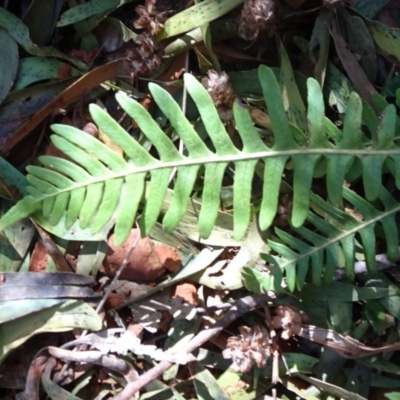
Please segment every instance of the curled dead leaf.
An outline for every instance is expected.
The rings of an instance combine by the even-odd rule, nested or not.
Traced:
[[[302,330],[303,319],[307,318],[294,306],[290,305],[288,306],[281,306],[277,307],[276,312],[276,316],[273,317],[272,321],[272,325],[274,329],[283,329],[281,337],[287,341],[293,334],[299,335]]]
[[[190,304],[193,304],[197,306],[199,305],[199,299],[197,293],[197,289],[195,285],[191,283],[181,283],[183,284],[178,284],[175,288],[172,298],[180,297],[186,302]]]
[[[172,249],[162,245],[156,245],[149,237],[140,239],[136,247],[132,253],[125,268],[122,273],[121,279],[136,281],[150,281],[159,278],[166,270],[175,271],[179,269],[181,262],[176,252]],[[114,276],[116,273],[140,232],[136,229],[133,229],[125,243],[120,246],[115,246],[114,241],[114,237],[112,234],[108,241],[109,248],[101,269],[102,272],[109,276]]]

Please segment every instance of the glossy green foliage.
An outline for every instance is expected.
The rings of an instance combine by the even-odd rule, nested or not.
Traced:
[[[318,167],[318,176],[326,175],[328,198],[333,205],[342,200],[342,184],[349,174],[354,178],[362,174],[367,200],[372,201],[380,194],[382,170],[384,163],[393,174],[400,189],[400,149],[394,142],[397,115],[393,105],[387,106],[383,112],[372,142],[362,131],[362,101],[355,92],[350,96],[342,132],[325,118],[323,97],[319,84],[311,77],[307,82],[308,92],[307,109],[299,106],[302,100],[296,95],[296,104],[290,104],[292,97],[287,92],[291,114],[286,112],[281,89],[271,68],[260,66],[259,77],[274,135],[273,144],[269,147],[261,140],[246,108],[238,102],[234,104],[234,118],[242,143],[239,149],[231,140],[206,89],[190,74],[184,75],[185,86],[197,107],[207,133],[215,150],[210,150],[168,92],[154,84],[149,85],[152,96],[185,146],[185,153],[181,155],[173,142],[139,103],[122,93],[115,95],[119,104],[136,122],[158,154],[151,153],[134,140],[123,128],[104,111],[94,104],[90,106],[91,115],[97,126],[124,150],[123,158],[98,140],[73,127],[53,124],[51,142],[74,161],[48,156],[39,157],[43,167],[28,166],[28,194],[0,219],[0,230],[29,215],[33,215],[40,210],[53,226],[65,217],[66,226],[72,226],[78,219],[82,228],[90,228],[93,233],[99,232],[106,224],[115,221],[116,242],[121,243],[126,239],[142,204],[140,223],[143,235],[148,234],[158,219],[167,188],[173,187],[174,195],[170,206],[163,218],[163,227],[169,231],[174,229],[184,214],[199,174],[203,175],[202,203],[198,218],[199,231],[202,237],[210,236],[220,205],[220,195],[224,174],[229,163],[234,173],[233,201],[234,207],[234,232],[236,238],[242,238],[251,219],[252,185],[256,165],[260,164],[264,168],[262,201],[260,207],[260,226],[266,230],[272,223],[277,211],[279,191],[283,173],[289,162],[294,171],[293,184],[294,189],[292,223],[294,227],[300,227],[308,217],[312,181]],[[301,128],[293,124],[297,121],[307,121]],[[175,170],[176,174],[171,184],[171,175]]]

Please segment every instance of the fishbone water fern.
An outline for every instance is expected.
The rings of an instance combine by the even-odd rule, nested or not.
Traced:
[[[184,214],[200,170],[204,167],[201,210],[198,218],[199,232],[202,237],[207,237],[213,228],[220,205],[222,182],[227,166],[232,165],[234,170],[233,205],[235,238],[242,238],[250,221],[252,183],[256,165],[261,162],[264,169],[262,199],[260,207],[260,224],[262,229],[268,229],[276,214],[282,176],[289,160],[293,173],[293,199],[292,226],[299,228],[309,216],[309,207],[313,177],[326,175],[328,199],[335,206],[342,200],[342,187],[346,175],[351,171],[352,177],[363,176],[366,198],[371,202],[379,197],[383,166],[393,174],[400,189],[400,149],[394,141],[397,118],[394,105],[387,106],[377,127],[376,140],[367,137],[362,130],[362,101],[354,92],[349,99],[342,132],[324,116],[324,103],[321,89],[314,79],[308,79],[307,117],[308,131],[303,132],[289,121],[282,99],[280,87],[271,68],[260,66],[258,73],[274,136],[272,146],[268,147],[260,138],[247,109],[239,103],[234,104],[234,118],[242,143],[241,149],[234,145],[219,117],[211,98],[203,86],[190,74],[185,74],[184,83],[197,108],[215,151],[209,149],[168,92],[157,85],[150,84],[150,93],[185,146],[185,155],[180,153],[173,142],[139,103],[122,93],[116,95],[118,103],[136,122],[159,154],[154,156],[137,142],[114,120],[98,106],[90,105],[90,113],[97,126],[124,150],[124,158],[111,150],[105,144],[75,128],[63,125],[53,125],[51,141],[73,161],[43,155],[39,160],[43,167],[31,166],[27,168],[28,194],[6,213],[0,220],[0,230],[27,216],[40,211],[53,226],[63,218],[68,228],[78,220],[82,228],[90,227],[92,233],[100,231],[105,225],[115,221],[115,241],[120,244],[126,239],[134,223],[140,204],[144,203],[140,222],[143,235],[148,234],[158,219],[165,194],[171,183],[171,174],[176,171],[173,187],[174,192],[171,205],[163,217],[163,227],[169,231],[174,229]]]

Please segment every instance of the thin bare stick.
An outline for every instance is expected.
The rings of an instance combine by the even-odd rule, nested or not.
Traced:
[[[133,252],[137,246],[140,240],[140,231],[138,223],[139,216],[136,221],[136,226],[138,233],[138,235],[125,257],[118,269],[118,270],[114,277],[112,281],[107,288],[101,300],[96,308],[96,312],[99,313],[101,312],[107,300],[113,289],[114,283],[118,280],[126,266]],[[60,382],[64,375],[69,365],[69,363],[64,364],[57,377],[56,382]],[[84,330],[81,334],[81,338],[87,335],[88,330]],[[71,351],[76,351],[78,347],[76,347]]]
[[[96,308],[96,312],[99,313],[103,309],[104,305],[112,291],[115,283],[117,282],[125,268],[133,252],[136,248],[139,242],[141,237],[140,235],[140,231],[138,223],[138,219],[137,218],[136,225],[138,235],[127,254],[126,255],[117,272],[114,276],[111,282],[107,288],[102,299]]]
[[[225,315],[214,324],[214,326],[206,330],[200,331],[183,349],[177,348],[176,352],[180,354],[184,353],[188,354],[194,351],[228,326],[234,321],[254,308],[262,307],[270,301],[277,298],[272,292],[267,295],[257,295],[247,296],[237,301]],[[114,398],[114,400],[127,400],[132,398],[139,390],[152,381],[160,376],[173,365],[167,361],[161,361],[159,364],[149,370],[138,378],[136,381],[128,383],[126,387],[118,394]]]

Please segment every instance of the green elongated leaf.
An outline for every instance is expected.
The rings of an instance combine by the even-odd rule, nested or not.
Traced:
[[[67,400],[82,400],[82,399],[72,394],[59,386],[54,382],[45,374],[42,374],[41,378],[41,382],[46,393],[52,400],[62,399]]]
[[[222,181],[227,164],[228,163],[223,163],[219,164],[207,164],[205,168],[205,174],[204,179],[214,184],[208,185],[203,189],[202,204],[199,216],[199,232],[202,237],[208,237],[210,234],[215,222],[220,204],[220,194],[222,186]]]
[[[311,253],[310,260],[305,257],[301,260],[298,266],[296,274],[297,286],[300,290],[303,287],[306,277],[308,270],[309,263],[311,260],[312,276],[312,280],[314,284],[319,285],[321,284],[322,271],[323,261],[322,252],[312,252],[312,246],[307,244],[303,241],[296,238],[279,229],[276,229],[276,232],[280,239],[281,239],[291,247],[298,251],[299,254],[306,254]],[[294,290],[293,286],[289,289]]]
[[[280,80],[282,97],[289,120],[292,123],[298,127],[303,131],[307,131],[307,112],[300,94],[300,92],[295,82],[293,70],[287,53],[281,41],[279,45],[281,60]]]
[[[17,222],[0,233],[0,271],[5,272],[11,272],[18,271],[26,267],[27,253],[31,245],[32,240],[35,236],[36,229],[29,219],[24,219]],[[0,198],[0,215],[2,215],[9,209],[12,204],[10,200]]]
[[[38,333],[45,332],[61,332],[71,330],[74,328],[78,328],[94,330],[100,330],[102,323],[99,316],[89,305],[82,302],[83,301],[69,300],[62,303],[64,304],[57,304],[41,309],[37,311],[0,325],[0,361],[13,349],[25,342],[28,338]]]
[[[374,40],[379,47],[384,51],[389,54],[393,56],[398,60],[400,60],[400,46],[399,42],[400,36],[400,29],[390,28],[383,24],[377,21],[364,20]]]
[[[369,157],[366,159],[362,159],[363,167],[363,179],[366,199],[372,201],[377,197],[382,180],[382,168],[386,158],[378,155]],[[377,130],[378,148],[384,149],[385,148],[392,148],[393,144],[393,139],[395,135],[396,123],[396,111],[394,105],[388,106],[380,123]]]
[[[307,216],[309,208],[309,199],[312,181],[313,171],[320,156],[316,155],[305,158],[303,157],[294,157],[295,166],[294,171],[294,184],[293,182],[294,191],[292,221],[293,226],[298,227],[303,224]],[[322,91],[318,83],[312,79],[307,79],[308,95],[308,105],[307,122],[309,129],[309,148],[324,148],[329,147],[325,132],[325,125],[324,104]]]
[[[308,116],[302,99],[300,93],[294,80],[293,71],[286,51],[281,42],[280,46],[281,58],[281,75],[282,97],[286,106],[288,116],[293,123],[302,130],[306,132],[308,124],[312,124],[317,115],[311,114],[320,111],[318,118],[323,120],[319,127],[316,126],[317,122],[315,121],[310,130],[314,142],[310,141],[312,146],[321,141],[316,138],[321,137],[325,137],[322,127],[324,114],[322,92],[317,82],[314,84],[308,82],[308,92],[309,110]],[[306,218],[308,212],[309,200],[309,196],[315,165],[319,157],[317,155],[306,159],[303,157],[294,157],[295,168],[294,177],[294,192],[292,220],[292,224],[296,227],[301,226]],[[320,109],[322,104],[322,110],[312,110],[316,103]]]
[[[339,143],[337,147],[343,149],[359,148],[362,146],[361,141],[361,125],[362,105],[360,97],[353,92],[350,97],[347,108],[344,123],[343,140]],[[352,157],[343,155],[338,157],[328,157],[327,176],[327,186],[329,198],[333,204],[338,204],[340,200],[342,191],[342,187],[347,169],[349,165],[352,161]]]
[[[326,72],[328,61],[329,50],[330,40],[330,35],[325,26],[329,26],[332,15],[328,10],[322,10],[316,18],[309,45],[309,54],[311,59],[315,65],[314,72],[314,76],[323,88],[325,82]]]
[[[53,306],[58,305],[64,302],[64,299],[37,299],[33,302],[32,299],[25,299],[21,300],[15,300],[11,302],[0,302],[0,324],[9,322],[25,316]]]
[[[4,8],[0,8],[0,26],[6,29],[13,38],[19,44],[30,54],[42,57],[58,57],[69,61],[82,71],[87,70],[87,66],[83,63],[51,47],[39,47],[34,44],[29,36],[29,32],[27,26],[13,14]]]
[[[334,276],[335,269],[339,267],[339,255],[341,250],[339,244],[340,243],[334,243],[326,249],[325,260],[325,266],[323,262],[323,258],[321,253],[318,254],[321,265],[316,267],[315,270],[313,267],[313,281],[314,279],[318,282],[321,281],[320,277],[314,278],[317,273],[323,274],[323,283],[327,284],[331,282]],[[316,247],[323,245],[326,240],[324,237],[304,227],[300,227],[297,231],[301,236],[311,243]],[[324,225],[324,220],[320,219],[313,214],[310,214],[310,221],[316,226],[318,226],[318,222],[322,222]],[[329,229],[323,233],[331,233],[329,232],[335,229],[331,226],[325,226]]]
[[[268,292],[272,286],[271,279],[271,275],[264,273],[252,268],[247,267],[243,267],[242,276],[244,283],[245,288],[250,291],[257,294],[262,294]]]
[[[372,37],[363,19],[358,16],[352,16],[343,9],[340,14],[345,24],[347,33],[347,40],[350,46],[351,51],[355,54],[360,54],[360,64],[369,79],[371,83],[375,84],[377,73],[377,61],[375,47]]]
[[[119,201],[119,195],[121,192],[123,184],[123,178],[105,181],[105,183],[99,208],[91,224],[91,230],[94,232],[99,232],[104,225],[111,219]]]
[[[291,133],[289,122],[280,93],[280,89],[274,73],[268,68],[264,66],[259,67],[258,74],[262,89],[263,95],[267,104],[268,110],[270,116],[272,131],[281,133],[275,137],[274,150],[280,150],[284,148],[296,148],[298,147]]]
[[[0,180],[4,183],[9,186],[13,185],[17,188],[21,195],[27,195],[27,185],[28,183],[25,176],[18,170],[14,167],[6,160],[0,156]],[[0,195],[9,198],[9,195],[0,189]]]
[[[375,16],[390,0],[375,0],[367,1],[361,0],[357,0],[352,4],[351,8],[352,8],[364,16],[369,19],[373,19]]]
[[[59,21],[56,26],[60,27],[65,26],[76,23],[92,16],[106,12],[111,11],[121,5],[125,3],[129,2],[129,0],[91,0],[84,3],[71,8],[62,14]]]
[[[312,300],[317,298],[323,301],[329,301],[334,297],[337,301],[350,302],[367,301],[371,299],[381,299],[393,296],[397,296],[399,292],[399,289],[394,287],[360,287],[349,284],[336,282],[332,282],[330,285],[318,287],[317,286],[309,287],[307,291],[305,291],[301,294],[301,298],[305,300]]]
[[[234,193],[234,212],[235,238],[243,237],[250,221],[251,189],[252,181],[257,161],[250,161],[238,163],[235,170]],[[247,110],[240,106],[238,102],[235,102],[233,107],[234,117],[239,133],[243,143],[243,152],[250,153],[268,149],[257,134],[253,125],[250,115]]]
[[[192,372],[194,385],[196,392],[198,400],[216,399],[221,400],[227,400],[230,398],[225,393],[211,373],[211,372],[206,369],[199,363],[196,361],[190,364],[190,368]]]
[[[371,139],[374,141],[377,141],[377,129],[379,121],[378,117],[375,113],[371,106],[364,100],[362,100],[362,117],[363,123],[367,126],[369,131],[371,135]]]
[[[183,169],[178,172],[178,178],[175,183],[173,194],[172,202],[165,215],[163,219],[163,226],[167,231],[171,232],[177,225],[176,221],[180,221],[183,217],[190,197],[191,192],[197,178],[197,175],[199,170],[199,166],[193,166]]]
[[[1,104],[13,85],[14,80],[17,74],[18,64],[18,45],[14,39],[5,28],[0,27],[0,54],[4,55],[0,59],[0,104]]]
[[[125,180],[125,185],[122,191],[119,207],[119,212],[117,218],[114,232],[115,236],[114,243],[122,243],[128,237],[134,223],[141,199],[145,189],[145,174],[137,174],[139,175],[128,176]]]
[[[210,96],[204,89],[200,82],[193,76],[189,74],[185,74],[184,80],[186,88],[196,104],[205,127],[214,145],[218,155],[238,154],[239,152],[233,144],[221,120]]]
[[[140,226],[142,229],[144,235],[148,235],[153,227],[157,221],[158,216],[163,203],[164,198],[169,184],[169,178],[173,170],[172,168],[165,168],[165,169],[153,171],[151,173],[151,177],[148,195],[148,199],[145,204],[142,216],[140,220]],[[213,223],[214,226],[215,219]],[[217,209],[218,212],[218,206]]]
[[[386,252],[388,259],[395,263],[398,259],[398,253],[399,233],[397,227],[397,221],[395,217],[389,213],[386,217],[382,219],[382,224],[386,239]],[[393,209],[397,206],[397,202],[389,193],[386,189],[382,187],[379,193],[379,199],[383,204],[385,212],[389,210]]]
[[[272,150],[280,150],[287,147],[294,148],[298,147],[291,134],[289,123],[280,94],[280,88],[273,72],[262,65],[259,69],[259,77],[264,97],[266,101],[270,117],[272,130],[279,133],[275,138],[275,143]],[[264,170],[264,185],[263,196],[260,215],[260,225],[263,230],[268,228],[271,224],[276,213],[278,202],[278,196],[281,178],[288,157],[279,157],[266,164]]]
[[[345,113],[349,97],[354,88],[352,84],[346,76],[338,69],[332,63],[328,62],[326,68],[326,72],[324,86],[324,95],[330,106],[336,108],[339,113]],[[306,55],[308,55],[310,44],[305,40],[297,36],[294,40],[296,44],[302,51]],[[323,31],[326,31],[325,26]],[[329,34],[328,39],[329,41]]]
[[[210,22],[209,24],[207,21],[207,23],[201,26],[200,29],[202,34],[203,42],[207,49],[208,55],[213,66],[213,69],[217,71],[217,72],[221,72],[221,67],[218,58],[214,52],[213,49],[211,30]]]
[[[385,396],[388,400],[398,400],[400,397],[400,392],[387,392],[386,391]]]
[[[260,226],[262,230],[268,229],[276,215],[278,204],[278,198],[281,181],[281,179],[288,157],[280,157],[270,161],[264,168],[264,178],[263,195],[261,204],[260,217]]]
[[[66,64],[56,59],[48,57],[27,57],[20,59],[17,73],[13,87],[13,90],[19,90],[33,83],[50,79],[58,79],[59,73],[59,69],[67,65]],[[70,76],[77,76],[81,75],[81,72],[75,68],[69,66]]]
[[[158,39],[160,40],[186,32],[190,31],[195,28],[199,27],[220,17],[239,5],[244,1],[242,0],[207,0],[194,5],[168,19],[165,23],[163,31],[158,35]]]
[[[338,235],[339,239],[340,247],[344,260],[344,267],[346,275],[349,279],[354,279],[354,268],[355,246],[355,232],[352,232],[347,235],[343,235],[341,231],[344,227],[351,229],[355,226],[355,221],[351,216],[346,214],[340,210],[334,208],[317,196],[313,196],[312,201],[312,208],[325,218],[329,220],[334,220],[335,226],[331,224],[326,225],[324,221],[313,214],[310,215],[310,220],[320,229],[326,234],[330,236],[334,235]]]
[[[294,187],[293,208],[291,221],[294,227],[300,227],[304,222],[307,216],[309,209],[309,201],[311,186],[313,178],[313,172],[315,168],[315,165],[318,160],[319,156],[315,155],[316,156],[304,158],[305,157],[294,157],[294,166],[295,170],[293,186]]]

